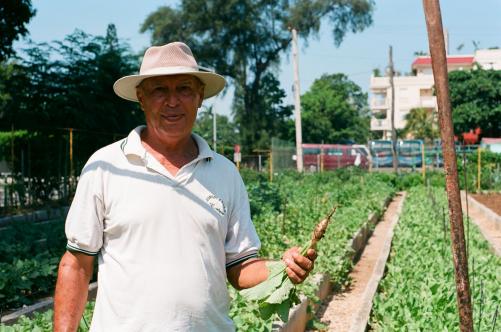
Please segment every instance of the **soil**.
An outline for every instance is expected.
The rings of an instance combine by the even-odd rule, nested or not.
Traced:
[[[488,194],[470,194],[473,198],[487,207],[497,214],[501,216],[501,193],[490,193]]]

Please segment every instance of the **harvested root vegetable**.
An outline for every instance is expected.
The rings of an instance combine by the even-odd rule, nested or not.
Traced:
[[[258,302],[261,316],[264,319],[269,319],[275,312],[284,323],[288,321],[289,312],[292,305],[299,303],[299,298],[298,298],[295,286],[287,276],[285,263],[281,261],[269,261],[267,265],[269,272],[267,280],[251,288],[243,290],[240,293],[245,299]],[[324,235],[332,216],[336,210],[337,206],[335,206],[325,219],[321,220],[315,227],[311,239],[306,245],[302,247],[300,254],[304,256],[309,249],[315,249],[318,242]]]

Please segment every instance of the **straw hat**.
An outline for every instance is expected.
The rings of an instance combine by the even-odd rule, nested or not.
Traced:
[[[217,94],[224,88],[226,81],[222,76],[198,65],[189,47],[185,44],[181,42],[175,42],[160,46],[156,46],[148,48],[144,55],[140,70],[139,75],[131,75],[120,78],[114,83],[113,88],[116,94],[122,98],[133,101],[138,101],[136,94],[136,88],[145,78],[160,76],[186,74],[195,76],[201,80],[204,84],[204,99],[211,97]]]

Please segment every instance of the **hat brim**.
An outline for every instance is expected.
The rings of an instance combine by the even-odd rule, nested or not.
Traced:
[[[160,71],[156,73],[140,75],[131,75],[120,78],[113,85],[114,92],[120,97],[127,100],[138,102],[136,91],[136,87],[146,78],[162,76],[184,75],[191,75],[200,79],[204,85],[204,99],[206,99],[216,95],[224,89],[226,81],[221,75],[212,72],[194,71],[196,70],[178,71],[174,73],[170,71]]]

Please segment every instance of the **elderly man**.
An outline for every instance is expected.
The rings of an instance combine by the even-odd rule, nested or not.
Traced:
[[[188,46],[176,41],[163,46],[149,48],[145,53],[139,74],[121,78],[114,85],[115,92],[122,98],[139,102],[145,114],[146,126],[137,127],[124,139],[99,150],[89,160],[84,168],[66,221],[67,251],[61,260],[56,288],[54,326],[56,331],[76,331],[87,300],[87,287],[93,272],[94,255],[99,257],[98,290],[91,331],[233,331],[234,327],[228,315],[229,301],[226,285],[226,278],[237,289],[249,288],[265,280],[269,274],[264,260],[256,257],[261,244],[251,221],[247,194],[239,173],[231,162],[214,152],[202,138],[191,132],[202,100],[218,94],[225,86],[225,78],[212,72],[200,70]],[[284,253],[288,276],[295,283],[301,283],[312,269],[316,253],[312,250],[305,256],[300,256],[296,247]]]

